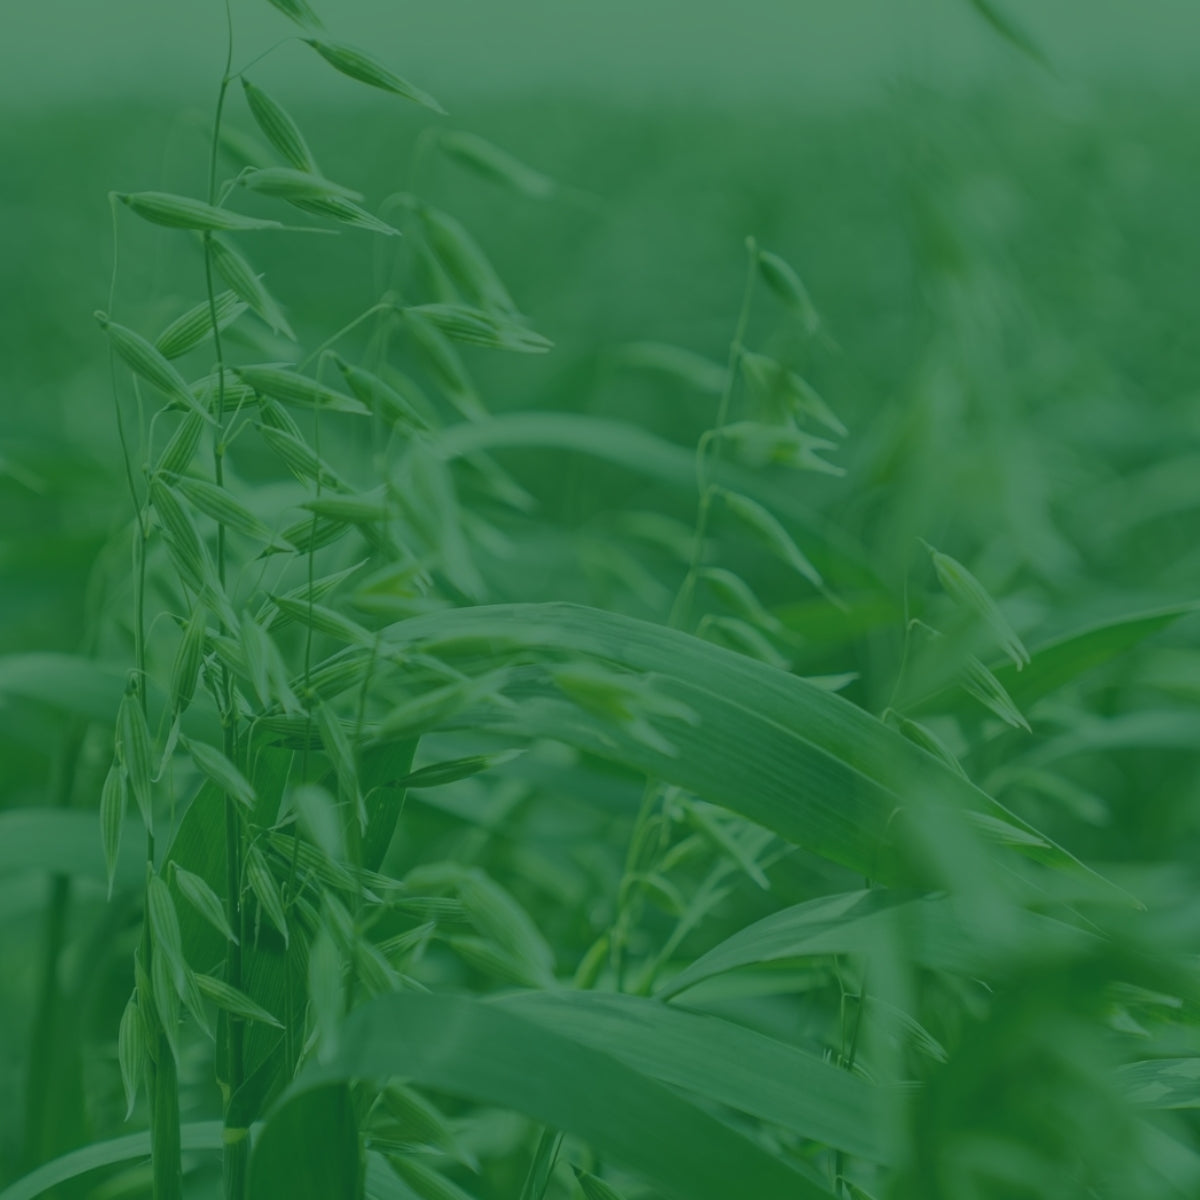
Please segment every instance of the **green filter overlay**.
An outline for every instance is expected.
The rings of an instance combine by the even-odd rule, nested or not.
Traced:
[[[358,0],[73,1],[9,7],[0,43],[0,856],[0,1200],[1191,1200],[1200,1193],[1200,337],[1195,4],[1012,0],[642,0],[596,5]]]

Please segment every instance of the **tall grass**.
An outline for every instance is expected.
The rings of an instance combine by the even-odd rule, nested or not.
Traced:
[[[1188,464],[1116,399],[1102,428],[1081,362],[1048,368],[1067,393],[1051,405],[1004,350],[1035,345],[1004,235],[1018,202],[998,180],[909,180],[929,336],[908,396],[867,418],[818,381],[852,378],[854,350],[790,260],[752,235],[722,288],[724,361],[658,333],[589,349],[600,386],[646,398],[645,415],[683,409],[657,430],[626,406],[588,413],[572,402],[494,413],[489,385],[553,378],[554,348],[482,243],[451,210],[509,205],[536,229],[557,206],[594,221],[596,197],[449,123],[430,93],[331,33],[303,1],[270,0],[298,35],[271,49],[238,45],[233,8],[197,194],[129,189],[110,196],[118,255],[99,327],[108,347],[126,513],[95,566],[80,652],[0,658],[0,697],[59,710],[49,804],[0,813],[0,865],[50,870],[27,1071],[25,1166],[0,1200],[34,1196],[552,1198],[1193,1196],[1197,1188],[1195,974],[1187,860],[1168,861],[1195,783],[1194,562],[1154,562],[1144,534],[1182,519]],[[386,196],[320,169],[341,156],[261,80],[263,52],[301,54],[418,119],[409,161],[390,166]],[[171,313],[125,282],[152,253],[180,271]],[[329,299],[331,282],[368,298],[357,312]],[[106,979],[93,1013],[74,978]],[[986,17],[1028,50],[989,3]]]

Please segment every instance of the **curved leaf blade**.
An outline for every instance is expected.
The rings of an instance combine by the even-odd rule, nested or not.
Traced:
[[[400,992],[374,999],[351,1014],[342,1030],[338,1054],[328,1066],[312,1070],[299,1086],[313,1087],[337,1081],[403,1075],[406,1079],[482,1103],[516,1110],[544,1124],[572,1132],[679,1200],[725,1200],[732,1195],[752,1195],[758,1200],[813,1200],[830,1195],[824,1188],[672,1090],[605,1053],[562,1036],[496,1004],[465,997]],[[286,1121],[293,1095],[269,1119],[262,1138],[268,1138],[273,1121]]]

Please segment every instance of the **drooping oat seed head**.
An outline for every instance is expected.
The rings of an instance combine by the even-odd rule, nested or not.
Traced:
[[[442,115],[446,112],[439,103],[430,95],[401,77],[372,57],[352,47],[339,43],[313,38],[304,40],[341,74],[372,87],[398,95]]]
[[[983,584],[959,561],[923,542],[930,555],[939,582],[948,595],[961,606],[981,619],[996,638],[998,643],[1019,670],[1030,662],[1029,652]]]
[[[255,122],[274,148],[296,169],[316,175],[320,173],[317,163],[298,125],[282,106],[269,95],[243,77],[242,82],[244,93]]]

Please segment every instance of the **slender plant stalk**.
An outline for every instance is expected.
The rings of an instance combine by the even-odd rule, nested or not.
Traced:
[[[146,1069],[147,1094],[150,1100],[153,1190],[154,1200],[182,1200],[182,1164],[177,1062],[170,1041],[158,1015],[148,1016],[150,1028],[150,1046]],[[148,704],[146,680],[144,614],[145,540],[141,539],[138,546],[137,609],[136,652],[138,697],[145,717]],[[149,979],[155,950],[148,917],[144,920],[140,946],[147,978]],[[147,829],[147,884],[155,868],[156,850],[154,832]]]
[[[699,501],[690,562],[674,601],[668,621],[671,628],[681,629],[687,625],[710,521],[715,489],[713,480],[722,452],[721,434],[728,422],[746,333],[750,318],[755,282],[758,273],[757,246],[753,238],[747,238],[748,261],[747,272],[714,426],[701,439],[697,449],[696,465]],[[659,806],[661,783],[652,777],[646,782],[627,852],[622,879],[618,893],[618,911],[609,932],[611,960],[619,989],[624,986],[624,951],[635,920],[635,905],[638,893],[634,879],[650,822]],[[711,468],[706,465],[710,440],[713,444]]]
[[[226,1122],[222,1156],[225,1200],[241,1200],[245,1194],[249,1157],[249,1131],[230,1120],[234,1101],[244,1082],[244,1023],[239,1016],[222,1011],[220,1018],[224,1030]],[[246,930],[241,895],[241,880],[244,849],[241,819],[235,800],[228,792],[223,796],[226,858],[225,913],[229,928],[236,932],[237,940],[227,945],[226,982],[240,991],[243,987],[242,947]],[[214,478],[218,487],[223,487],[227,432],[225,366],[221,331],[217,308],[211,231],[204,234],[205,281],[216,357],[218,430],[213,449]],[[230,2],[226,0],[226,53],[215,111],[209,158],[208,203],[217,202],[217,169],[220,137],[224,108],[231,79],[234,49],[234,31]],[[231,678],[227,666],[220,665],[218,683],[225,757],[231,762],[238,762],[238,739]],[[217,521],[217,573],[222,589],[226,584],[227,534],[225,522]]]
[[[148,916],[143,922],[138,952],[141,968],[138,977],[138,1005],[146,1024],[147,1048],[144,1077],[151,1113],[151,1149],[153,1200],[182,1200],[182,1168],[177,1067],[170,1042],[143,982],[151,978],[154,949]],[[149,714],[146,663],[145,596],[146,586],[146,547],[150,529],[136,485],[132,455],[117,391],[115,355],[110,345],[109,358],[117,430],[127,484],[134,513],[134,683],[144,719]],[[109,297],[109,311],[114,307],[119,257],[116,200],[110,199],[113,212],[113,267]],[[146,875],[148,881],[157,858],[154,831],[146,829]],[[143,911],[149,913],[144,897]]]
[[[748,262],[746,278],[734,335],[730,348],[724,386],[719,400],[716,421],[712,428],[700,441],[697,451],[697,477],[700,494],[691,558],[687,572],[678,592],[668,622],[671,628],[684,629],[688,623],[698,575],[703,559],[704,545],[711,519],[712,504],[716,493],[713,481],[721,459],[723,446],[722,434],[728,422],[747,328],[749,323],[755,282],[758,273],[757,246],[752,238],[747,240]],[[708,445],[712,443],[711,466],[707,465]]]

